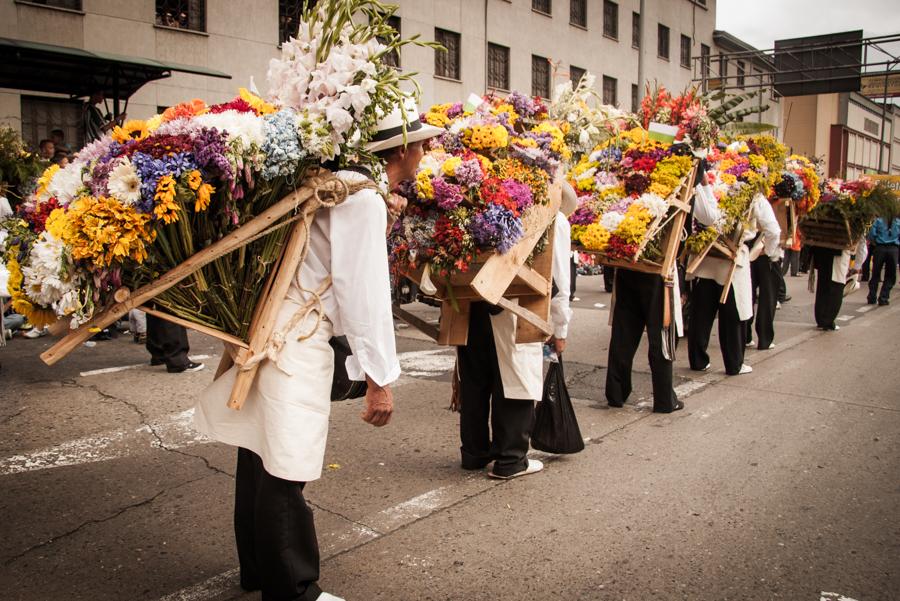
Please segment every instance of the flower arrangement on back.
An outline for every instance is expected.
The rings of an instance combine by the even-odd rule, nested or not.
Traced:
[[[807,157],[801,155],[793,154],[787,158],[784,169],[780,174],[773,188],[773,199],[784,198],[789,198],[794,201],[799,215],[803,216],[817,205],[820,195],[820,176],[817,165]]]
[[[806,215],[811,219],[846,221],[850,234],[850,241],[855,242],[866,234],[874,221],[879,216],[900,214],[900,198],[884,183],[876,183],[872,178],[862,177],[858,179],[846,181],[838,178],[827,179],[823,184],[819,201]]]
[[[427,123],[446,128],[445,134],[433,140],[431,148],[420,164],[415,182],[410,182],[403,191],[409,201],[406,215],[396,224],[391,240],[394,272],[403,272],[425,264],[442,277],[466,271],[480,252],[507,252],[524,236],[523,216],[532,205],[549,203],[549,185],[559,166],[572,157],[562,129],[549,116],[543,101],[514,92],[506,97],[492,96],[470,98],[466,105],[451,103],[432,106],[422,117]]]
[[[570,171],[568,177],[580,198],[579,208],[570,216],[573,243],[582,245],[585,249],[602,252],[610,258],[635,261],[639,258],[658,259],[660,251],[649,239],[658,232],[657,228],[670,212],[669,198],[678,190],[694,165],[688,147],[651,140],[643,128],[635,127],[599,145]]]
[[[652,89],[648,82],[645,96],[641,102],[639,115],[642,125],[646,130],[653,122],[679,127],[675,139],[689,145],[696,150],[703,150],[715,143],[719,133],[719,129],[715,122],[709,115],[709,108],[696,88],[692,88],[675,97],[663,86],[655,85]]]
[[[268,101],[244,88],[229,102],[209,105],[198,98],[172,107],[146,121],[130,120],[81,150],[68,167],[47,169],[20,214],[35,237],[29,248],[22,244],[15,246],[24,277],[11,293],[27,296],[35,307],[71,319],[73,328],[91,318],[97,307],[105,307],[120,286],[134,288],[146,284],[257,216],[300,184],[308,168],[323,164],[367,163],[376,173],[380,163],[364,150],[380,114],[399,104],[409,95],[400,89],[414,74],[402,74],[383,62],[381,58],[407,44],[387,22],[394,9],[375,0],[340,0],[305,9],[299,33],[284,44],[282,58],[271,61],[268,77],[271,89]],[[210,264],[154,299],[157,306],[185,319],[242,337],[247,333],[259,291],[274,263],[288,228],[281,228]],[[36,274],[53,271],[61,284],[56,294],[34,294],[27,267]],[[366,25],[355,24],[353,15],[365,15]]]

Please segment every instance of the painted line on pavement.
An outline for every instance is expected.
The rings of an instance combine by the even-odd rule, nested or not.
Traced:
[[[838,317],[837,316],[836,321],[846,322],[851,320],[856,316],[848,315],[842,315]]]
[[[855,310],[860,313],[865,313],[875,308],[875,305],[865,305],[860,307],[859,307]]]
[[[602,309],[606,307],[607,306],[603,303],[594,303],[594,305],[593,305],[595,308]]]
[[[82,372],[79,375],[83,377],[113,373],[149,366],[149,362],[144,362],[144,363],[113,367],[104,368]],[[189,356],[190,360],[195,362],[211,358],[210,355],[198,355],[194,356]]]

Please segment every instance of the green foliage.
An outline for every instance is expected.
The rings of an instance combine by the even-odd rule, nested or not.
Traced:
[[[36,179],[49,164],[35,153],[29,152],[19,134],[9,126],[0,126],[0,188],[6,188],[5,194],[9,195],[13,200],[21,200]],[[1,189],[0,193],[4,193]]]

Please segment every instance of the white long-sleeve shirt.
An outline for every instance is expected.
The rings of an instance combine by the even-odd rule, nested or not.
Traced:
[[[557,287],[557,293],[552,297],[550,310],[555,339],[566,339],[569,325],[572,315],[569,301],[571,290],[570,258],[571,254],[571,228],[567,218],[560,211],[555,220],[555,228],[552,259],[552,277]]]
[[[311,228],[309,253],[300,270],[300,282],[306,290],[317,290],[330,274],[334,283],[321,297],[325,314],[333,324],[335,335],[346,335],[353,354],[346,360],[349,378],[362,381],[367,374],[378,385],[387,385],[399,378],[400,366],[396,351],[391,305],[387,249],[385,238],[387,216],[385,202],[375,191],[366,189],[358,192],[336,207],[319,211]],[[349,183],[365,181],[365,176],[354,172],[340,171],[337,175]]]

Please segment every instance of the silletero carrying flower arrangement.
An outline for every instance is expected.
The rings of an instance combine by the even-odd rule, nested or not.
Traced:
[[[283,45],[283,58],[272,61],[269,70],[270,97],[268,101],[244,89],[230,102],[209,106],[199,99],[174,106],[146,121],[129,121],[81,150],[66,168],[51,167],[39,179],[37,189],[16,218],[3,224],[2,251],[13,275],[9,287],[14,307],[37,327],[67,317],[76,328],[122,297],[121,288],[132,290],[155,281],[204,249],[235,232],[302,185],[309,169],[329,161],[338,164],[354,161],[378,167],[363,150],[380,113],[405,100],[399,86],[409,78],[382,62],[382,57],[406,44],[387,23],[391,8],[373,0],[339,0],[305,11],[297,36]],[[289,227],[276,227],[247,240],[237,251],[219,257],[154,297],[155,308],[189,322],[246,340],[262,289],[278,260]],[[353,15],[367,17],[365,25],[354,22]]]
[[[605,261],[636,263],[641,260],[648,264],[659,264],[667,250],[663,245],[662,234],[683,208],[676,207],[677,195],[690,190],[689,180],[694,164],[689,147],[651,140],[644,128],[636,127],[598,146],[570,170],[568,178],[579,196],[579,207],[570,217],[573,242],[577,248],[595,252]]]
[[[893,216],[900,215],[900,199],[884,182],[877,184],[872,178],[864,177],[856,180],[828,179],[823,183],[820,200],[800,221],[799,227],[807,245],[838,249],[852,249],[868,231],[877,216]]]
[[[429,150],[420,164],[415,181],[408,182],[402,190],[409,202],[406,213],[395,225],[390,238],[392,266],[395,274],[405,274],[427,266],[430,273],[447,281],[453,274],[467,272],[472,264],[490,253],[506,253],[525,236],[527,215],[532,206],[546,206],[550,202],[549,187],[557,169],[571,156],[560,127],[547,117],[547,107],[540,101],[514,92],[506,97],[471,97],[465,106],[460,103],[434,105],[423,117],[427,123],[446,128],[445,134],[433,139]]]

